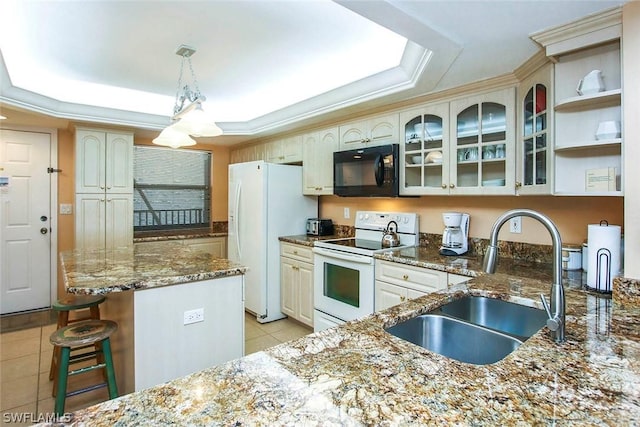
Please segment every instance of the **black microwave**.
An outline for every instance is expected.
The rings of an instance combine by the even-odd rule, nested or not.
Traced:
[[[334,194],[339,196],[350,197],[397,197],[399,193],[399,145],[395,144],[385,145],[351,150],[334,152],[334,166],[333,170]]]

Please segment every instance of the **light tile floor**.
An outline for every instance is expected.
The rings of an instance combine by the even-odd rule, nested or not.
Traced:
[[[52,346],[49,342],[49,336],[56,328],[55,323],[46,322],[44,326],[17,328],[3,328],[0,338],[0,410],[2,414],[0,425],[9,425],[13,426],[30,425],[43,419],[38,417],[50,416],[53,411],[54,399],[51,395],[52,385],[48,378],[52,351]],[[285,319],[264,324],[258,323],[253,315],[245,313],[245,354],[250,354],[284,342],[304,336],[312,332],[312,328],[306,326],[293,320]],[[67,398],[65,412],[72,412],[106,400],[108,396],[106,388]],[[91,378],[92,374],[100,375],[99,371],[70,378],[69,384],[72,389],[78,388],[84,383],[95,382],[95,378]],[[22,423],[11,420],[18,414],[28,414]]]

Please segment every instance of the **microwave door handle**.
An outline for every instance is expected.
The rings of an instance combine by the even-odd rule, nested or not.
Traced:
[[[378,187],[382,186],[384,181],[384,165],[383,158],[382,154],[378,154],[375,161],[375,166],[374,170],[375,176],[375,180]]]

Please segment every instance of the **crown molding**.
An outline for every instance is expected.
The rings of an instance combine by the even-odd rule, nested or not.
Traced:
[[[567,53],[581,48],[585,46],[603,43],[621,38],[622,11],[622,7],[615,7],[579,19],[563,25],[530,34],[530,38],[544,48],[545,48],[547,56],[554,56]]]

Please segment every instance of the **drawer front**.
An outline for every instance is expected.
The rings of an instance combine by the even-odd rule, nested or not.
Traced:
[[[389,262],[388,261],[376,260],[376,279],[390,283],[420,291],[424,290],[428,292],[435,290],[443,289],[447,287],[447,274],[448,273],[419,267],[410,266],[405,264]]]
[[[313,264],[313,253],[311,247],[287,243],[281,243],[281,256],[292,258],[297,260]]]

